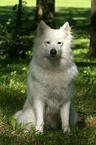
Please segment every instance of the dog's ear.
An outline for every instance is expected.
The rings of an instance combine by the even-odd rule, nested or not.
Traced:
[[[42,20],[41,19],[39,26],[37,28],[37,36],[39,36],[43,34],[45,30],[49,28],[49,26]]]
[[[60,26],[60,30],[63,30],[67,32],[67,34],[69,34],[71,30],[71,29],[68,22],[66,22],[61,28]]]

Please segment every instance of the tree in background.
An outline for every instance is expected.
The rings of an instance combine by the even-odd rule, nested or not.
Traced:
[[[22,36],[26,35],[24,34],[27,33],[24,28],[25,28],[24,25],[25,25],[24,21],[23,17],[24,19],[23,13],[24,11],[23,6],[24,2],[23,0],[19,0],[18,3],[19,4],[14,5],[13,10],[13,17],[8,20],[8,25],[6,29],[5,39],[5,43],[4,44],[6,49],[5,49],[4,53],[6,53],[8,57],[14,58],[23,57],[23,58],[26,57],[26,54],[25,54],[27,50],[25,46],[24,48],[25,40],[23,42]],[[9,31],[10,29],[10,33]]]
[[[55,13],[55,0],[44,0],[44,7],[43,14],[43,18],[46,22],[46,20],[50,21],[48,23],[52,26],[54,26],[54,21],[55,17],[54,19],[55,15],[54,17]]]
[[[43,0],[37,0],[36,5],[36,9],[35,18],[35,22],[37,22],[42,19],[43,13]]]
[[[37,0],[36,7],[35,21],[37,24],[39,20],[40,21],[42,19],[52,26],[56,25],[55,24],[55,19],[54,21],[55,13],[55,0]]]
[[[19,0],[18,8],[17,13],[17,25],[18,23],[20,27],[21,24],[21,20],[22,14],[22,0]]]
[[[93,55],[91,56],[96,56],[96,0],[91,0],[91,28],[90,41],[90,46],[88,54],[88,56]]]

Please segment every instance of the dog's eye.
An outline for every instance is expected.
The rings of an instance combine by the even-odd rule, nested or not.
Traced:
[[[59,41],[57,44],[61,45],[63,43]]]
[[[46,41],[46,44],[50,44],[50,41]]]

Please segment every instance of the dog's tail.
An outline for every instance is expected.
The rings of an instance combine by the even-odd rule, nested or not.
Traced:
[[[23,110],[21,110],[17,112],[11,117],[14,118],[17,120],[20,115],[21,115],[22,111]]]

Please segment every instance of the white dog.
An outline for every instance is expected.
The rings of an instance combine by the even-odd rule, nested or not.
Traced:
[[[29,71],[28,79],[27,98],[22,111],[17,112],[14,116],[17,120],[17,124],[22,124],[22,126],[25,124],[30,123],[24,128],[30,130],[31,130],[33,125],[35,127],[37,131],[42,132],[43,132],[43,130],[44,126],[49,127],[51,127],[55,129],[60,123],[61,121],[62,125],[62,129],[64,132],[69,131],[74,128],[77,122],[77,114],[75,110],[71,104],[71,101],[74,95],[74,78],[77,74],[78,72],[75,64],[73,60],[73,56],[71,48],[71,45],[72,35],[71,35],[69,23],[67,22],[59,29],[52,29],[42,21],[41,21],[38,27],[37,32],[37,36],[34,43],[34,48],[33,50],[34,54],[30,64]]]

